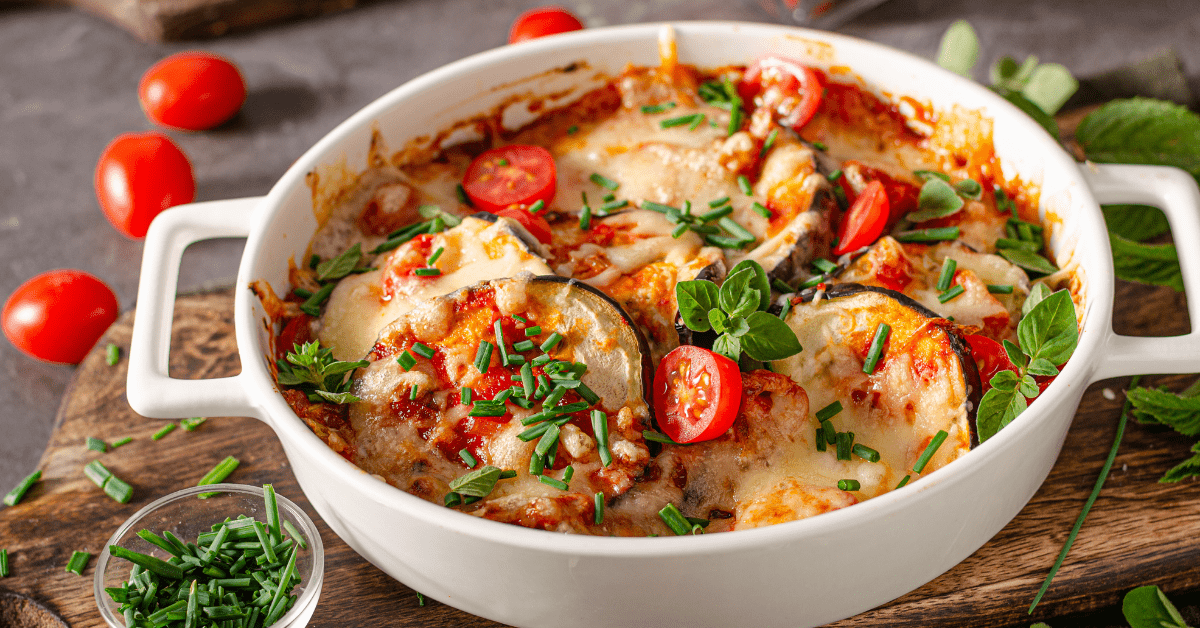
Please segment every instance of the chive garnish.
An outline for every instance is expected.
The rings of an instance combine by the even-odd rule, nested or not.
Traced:
[[[537,356],[530,361],[533,366],[540,366],[544,365],[552,359],[548,354],[543,354],[538,356]]]
[[[417,398],[419,393],[419,386],[414,386],[410,389],[409,400],[414,402]]]
[[[434,356],[434,349],[420,342],[416,342],[411,348],[412,352],[427,359],[432,359]]]
[[[869,375],[873,373],[877,365],[883,354],[885,344],[890,333],[890,326],[885,323],[879,323],[877,327],[866,359],[864,363],[862,371]]]
[[[540,199],[531,204],[527,209],[527,211],[532,214],[536,214],[541,211],[545,208],[545,200]]]
[[[837,486],[840,490],[847,491],[858,491],[861,487],[859,481],[854,479],[842,479],[837,482]]]
[[[194,431],[208,420],[206,417],[191,417],[180,420],[180,425],[188,432]],[[115,442],[111,447],[115,448],[118,446]]]
[[[109,549],[112,556],[125,559],[150,572],[172,580],[182,580],[184,573],[180,567],[166,562],[155,557],[132,551],[118,545],[110,545]]]
[[[996,294],[1012,294],[1014,290],[1014,286],[1010,284],[1004,285],[1000,285],[988,284],[987,287],[989,293]]]
[[[837,432],[833,427],[831,421],[821,421],[821,428],[825,436],[826,443],[831,445],[836,443]]]
[[[585,401],[582,401],[553,407],[553,410],[559,413],[566,414],[586,410],[590,404]]]
[[[438,247],[434,252],[427,260],[427,265],[432,266],[440,257],[444,251],[444,247]]]
[[[606,214],[617,209],[623,208],[629,205],[629,201],[624,199],[620,200],[616,200],[604,203],[598,210],[604,214]]]
[[[691,525],[673,503],[669,503],[657,513],[663,521],[675,534],[680,536],[688,534],[691,529]]]
[[[484,400],[475,401],[471,410],[468,414],[473,417],[501,417],[507,412],[502,402],[495,402]]]
[[[8,549],[0,549],[0,578],[8,577],[10,574],[8,559]]]
[[[902,488],[904,486],[910,481],[912,475],[905,475],[899,483],[897,484],[896,489]]]
[[[828,151],[828,146],[822,142],[818,141],[811,142],[813,147],[820,151]]]
[[[944,261],[938,281],[936,286],[938,290],[944,292],[949,289],[951,283],[955,275],[957,263],[953,258],[947,257]]]
[[[573,465],[569,465],[564,469],[563,482],[569,483],[574,474],[574,470]]]
[[[645,105],[641,107],[641,112],[645,114],[655,114],[664,112],[676,106],[676,102],[667,102],[654,105]]]
[[[726,196],[721,198],[708,202],[708,206],[711,208],[716,208],[726,204],[730,203],[731,199],[729,196]]]
[[[161,429],[152,435],[152,439],[156,441],[160,440],[171,432],[176,428],[176,423],[169,423],[164,425]]]
[[[128,503],[132,496],[132,487],[128,484],[116,476],[111,476],[103,486],[104,492],[111,498],[119,503]]]
[[[666,444],[679,444],[668,436],[664,434],[650,430],[643,430],[643,436],[644,440]]]
[[[239,466],[240,462],[232,456],[228,456],[202,477],[197,486],[219,483],[223,481]],[[203,493],[198,496],[203,500],[217,493]]]
[[[827,451],[827,445],[823,430],[821,426],[818,426],[815,430],[815,440],[816,450],[819,452],[823,452]]]
[[[323,286],[303,303],[299,306],[303,312],[315,317],[320,317],[320,306],[328,299],[336,285],[334,282]]]
[[[527,339],[516,342],[513,346],[513,349],[518,352],[525,352],[533,350],[536,346],[532,340]]]
[[[93,460],[84,466],[84,475],[100,488],[103,488],[105,484],[113,475],[99,460]]]
[[[545,461],[543,457],[535,455],[533,455],[530,460],[529,471],[530,475],[541,476],[543,473],[545,465]]]
[[[610,466],[612,458],[608,440],[608,433],[607,414],[600,410],[594,409],[590,414],[593,430],[597,444],[598,453],[603,466],[606,467]]]
[[[714,221],[729,215],[733,212],[733,207],[730,205],[726,205],[712,210],[698,216],[701,221],[706,223]]]
[[[792,303],[791,299],[785,299],[784,303],[780,312],[779,317],[781,320],[785,320],[792,307]]]
[[[586,200],[586,192],[583,198],[584,202],[580,214],[579,224],[581,231],[586,231],[590,229],[591,218],[592,216],[592,211]]]
[[[840,413],[843,409],[841,402],[836,400],[817,412],[815,416],[818,422],[824,422]]]
[[[502,403],[512,396],[513,392],[511,389],[505,389],[496,394],[491,401],[495,403]]]
[[[464,386],[460,390],[460,402],[465,405],[471,405],[472,390],[470,387]]]
[[[507,366],[509,365],[509,355],[505,338],[503,332],[502,324],[500,320],[495,320],[493,328],[497,347],[499,351],[500,361],[502,365]]]
[[[598,525],[603,522],[604,514],[604,495],[602,491],[597,491],[594,496],[594,506],[595,512],[594,519],[594,523]]]
[[[538,475],[538,480],[543,483],[563,491],[569,490],[568,484],[560,480],[544,475]]]
[[[480,373],[484,373],[488,370],[493,350],[493,346],[491,342],[485,340],[480,342],[474,362],[474,366]]]
[[[397,357],[396,362],[406,371],[411,370],[416,364],[416,360],[410,351],[406,349]]]
[[[74,551],[65,569],[65,571],[74,573],[81,576],[83,575],[83,571],[86,567],[91,557],[91,553],[80,551]]]
[[[619,187],[619,183],[598,173],[592,173],[589,178],[595,184],[611,191],[616,191]]]
[[[689,125],[697,125],[705,118],[704,114],[698,113],[692,114],[666,119],[660,121],[660,127],[664,129],[680,126]]]
[[[97,451],[103,453],[107,452],[108,446],[103,440],[92,437],[87,437],[86,444],[88,450]]]
[[[719,248],[728,249],[742,249],[746,242],[736,238],[714,235],[705,236],[706,243]]]
[[[545,457],[552,449],[556,448],[561,432],[560,428],[556,425],[552,423],[546,423],[547,427],[535,448],[535,455]]]
[[[120,349],[115,343],[108,343],[106,347],[106,364],[109,366],[114,366],[119,362],[120,354]]]
[[[26,477],[12,489],[7,493],[2,502],[9,506],[14,506],[21,501],[26,493],[41,477],[42,473],[40,470],[36,470]]]
[[[578,132],[579,128],[578,125],[571,125],[567,130],[567,135],[572,135]],[[422,607],[423,605],[423,597],[422,599]]]
[[[432,277],[441,275],[441,270],[437,268],[425,267],[423,268],[417,268],[412,271],[414,275],[424,277]]]
[[[458,453],[459,456],[468,467],[469,468],[473,468],[478,465],[478,461],[476,459],[467,448],[463,448]]]
[[[540,345],[540,350],[544,352],[548,352],[558,345],[558,344],[563,338],[563,336],[557,332],[553,332],[547,340]]]
[[[759,152],[759,158],[763,159],[768,151],[772,148],[777,138],[779,132],[779,128],[774,128],[768,135],[764,143]]]
[[[831,182],[835,181],[843,175],[843,171],[840,169],[834,171],[827,175],[827,179]]]
[[[541,327],[536,325],[527,328],[524,330],[524,334],[526,337],[530,337],[538,335],[541,333]]]
[[[768,219],[772,218],[772,214],[770,210],[755,200],[751,207],[753,211],[754,211],[764,218]]]
[[[820,273],[824,274],[828,274],[838,269],[837,264],[829,260],[821,258],[818,258],[812,262],[812,266]]]
[[[933,437],[913,467],[914,473],[921,473],[938,449],[948,436],[948,433],[944,430],[939,430],[937,434]]]
[[[920,243],[953,240],[957,239],[960,234],[960,228],[956,226],[954,227],[943,227],[904,231],[895,235],[895,239],[901,242]]]
[[[532,366],[530,364],[526,364],[521,367],[520,373],[525,397],[529,398],[533,396],[535,391],[535,381],[532,370]]]
[[[859,443],[855,443],[852,448],[852,452],[859,457],[873,463],[879,462],[880,458],[879,452],[873,449]]]
[[[793,288],[781,280],[777,278],[771,281],[771,286],[776,290],[782,293],[786,294],[794,292]]]
[[[752,196],[753,192],[748,178],[744,175],[739,175],[737,179],[737,183],[742,193],[748,196]]]
[[[678,208],[648,200],[642,200],[639,206],[640,209],[644,209],[666,214],[666,213],[677,212],[681,212]]]
[[[956,285],[938,296],[939,302],[944,304],[966,292],[962,285]]]
[[[836,436],[836,456],[837,460],[851,460],[851,456],[853,445],[854,434],[851,432],[838,432]]]

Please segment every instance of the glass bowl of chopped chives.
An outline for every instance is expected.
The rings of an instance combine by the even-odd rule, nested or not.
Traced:
[[[158,499],[127,519],[107,542],[95,566],[94,594],[101,614],[110,627],[153,626],[157,628],[286,628],[300,628],[308,623],[320,597],[324,568],[323,544],[315,524],[299,506],[275,492],[271,485],[260,487],[232,484],[215,484],[186,488]]]

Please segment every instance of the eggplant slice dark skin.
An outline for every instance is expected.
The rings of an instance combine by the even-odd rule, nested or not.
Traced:
[[[751,259],[761,264],[771,280],[778,280],[791,284],[809,277],[809,266],[813,260],[829,256],[834,236],[833,222],[840,209],[828,183],[823,177],[809,177],[820,180],[809,209],[800,213],[778,233],[764,241],[744,256],[734,260]]]
[[[457,452],[466,447],[480,464],[516,471],[518,476],[498,482],[494,490],[479,501],[459,506],[466,512],[489,519],[536,528],[591,534],[608,534],[614,530],[594,523],[594,494],[602,491],[609,499],[630,490],[650,459],[641,431],[652,425],[647,394],[652,375],[647,343],[624,310],[610,298],[586,284],[557,276],[526,275],[486,281],[444,296],[431,298],[385,327],[368,357],[369,365],[356,371],[353,392],[361,401],[350,404],[349,419],[353,430],[352,459],[358,466],[397,487],[432,502],[442,505],[452,481],[470,472]],[[507,401],[503,417],[470,417],[471,405],[460,403],[460,388],[469,386],[479,398],[489,398],[510,386],[522,367],[501,365],[497,347],[484,375],[473,364],[482,341],[498,344],[493,326],[498,320],[506,326],[505,346],[513,353],[516,341],[526,339],[520,330],[538,326],[541,332],[530,337],[536,348],[522,352],[527,364],[542,352],[537,346],[556,332],[564,337],[547,354],[554,358],[588,365],[581,381],[600,398],[591,408],[607,413],[612,464],[602,466],[588,411],[575,412],[561,428],[553,468],[546,467],[546,474],[558,480],[564,467],[571,464],[575,472],[567,492],[549,487],[528,471],[537,438],[526,442],[517,436],[529,428],[520,421],[543,410],[540,398],[528,409]],[[396,360],[418,340],[436,351],[434,360],[418,356],[408,370]],[[577,393],[569,391],[561,403],[578,401]],[[513,316],[521,315],[529,322],[519,323]]]
[[[910,467],[939,429],[950,435],[925,472],[938,468],[978,444],[974,420],[982,392],[979,373],[968,346],[955,325],[901,293],[882,288],[855,284],[836,284],[824,290],[809,289],[795,295],[785,320],[795,332],[805,350],[790,359],[772,363],[772,370],[788,375],[808,392],[814,410],[836,401],[843,403],[846,420],[858,420],[857,426],[842,427],[835,417],[834,427],[858,432],[859,441]],[[871,375],[861,370],[880,323],[891,326],[882,357]]]

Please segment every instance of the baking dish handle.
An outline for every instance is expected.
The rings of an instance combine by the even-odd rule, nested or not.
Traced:
[[[172,324],[178,276],[182,256],[188,245],[207,239],[248,236],[251,217],[262,197],[253,197],[179,205],[161,213],[152,223],[146,236],[128,364],[127,397],[130,405],[137,413],[154,418],[178,418],[192,416],[259,416],[245,389],[245,373],[231,377],[201,380],[176,379],[169,376],[168,367]]]
[[[1200,372],[1200,247],[1186,244],[1200,241],[1200,191],[1194,178],[1182,169],[1160,166],[1122,165],[1103,165],[1087,163],[1080,167],[1097,200],[1102,204],[1140,204],[1159,207],[1167,217],[1176,243],[1186,243],[1177,247],[1192,332],[1186,335],[1169,337],[1138,337],[1118,335],[1111,331],[1093,380],[1147,373],[1187,373]]]

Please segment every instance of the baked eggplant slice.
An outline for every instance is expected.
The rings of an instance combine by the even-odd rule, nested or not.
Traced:
[[[428,299],[384,328],[368,357],[369,365],[356,372],[353,394],[361,400],[350,405],[349,417],[355,436],[351,447],[355,464],[399,488],[436,503],[445,503],[463,476],[489,466],[517,473],[500,481],[480,499],[461,505],[464,510],[485,518],[550,530],[608,534],[594,523],[594,494],[601,491],[610,498],[630,490],[650,458],[641,433],[650,423],[650,406],[645,396],[652,369],[646,342],[630,318],[616,302],[591,286],[559,276],[523,276],[485,281],[446,295]],[[596,438],[592,410],[604,412],[608,447]],[[539,426],[558,435],[557,442],[525,434]],[[567,491],[542,481],[537,475],[567,482]],[[567,411],[546,413],[549,408],[567,406]],[[563,479],[568,465],[572,468],[569,482]],[[470,403],[464,403],[464,391],[469,391]]]
[[[860,480],[862,493],[871,496],[893,489],[906,474],[918,477],[912,470],[919,457],[940,430],[949,435],[922,471],[927,474],[954,460],[978,443],[973,426],[981,392],[978,370],[955,325],[902,294],[882,288],[852,284],[839,284],[822,291],[810,289],[795,295],[785,321],[795,332],[805,351],[793,357],[772,363],[772,370],[787,375],[807,392],[814,412],[838,402],[842,410],[829,419],[835,432],[854,432],[854,441],[879,453],[879,462],[869,462],[854,454],[846,465],[844,478]],[[877,363],[869,373],[864,371],[870,349],[883,323],[891,327]]]
[[[767,193],[773,215],[757,245],[745,254],[731,256],[731,265],[746,259],[757,261],[767,272],[770,279],[791,283],[807,277],[810,262],[819,257],[827,257],[830,253],[834,234],[833,223],[840,210],[827,179],[810,164],[808,172],[795,182],[771,186],[769,169],[765,171],[757,187],[771,189]],[[772,194],[779,196],[775,201],[770,198]],[[786,188],[786,193],[774,191]]]
[[[544,260],[542,247],[520,224],[511,219],[486,214],[465,218],[457,226],[437,234],[420,235],[380,258],[377,269],[342,279],[332,293],[319,322],[318,337],[323,347],[331,347],[337,360],[360,360],[371,348],[384,326],[425,299],[447,294],[488,279],[516,276],[520,273],[547,274],[551,272]],[[443,250],[432,265],[428,261],[439,249]],[[437,268],[437,274],[429,274],[428,268]]]

